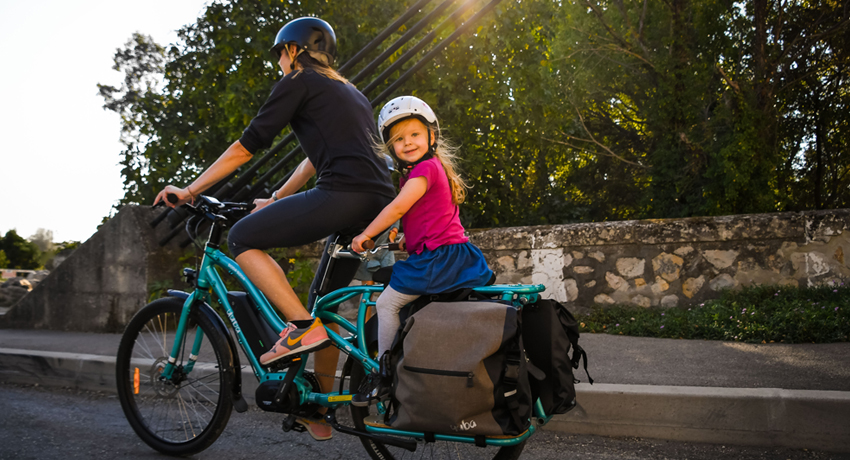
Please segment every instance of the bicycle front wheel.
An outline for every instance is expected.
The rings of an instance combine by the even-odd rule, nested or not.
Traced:
[[[206,449],[219,437],[228,422],[232,408],[232,386],[235,373],[232,354],[227,340],[214,326],[209,318],[197,311],[191,312],[186,330],[183,335],[172,378],[166,380],[161,376],[172,350],[183,306],[183,300],[176,298],[164,298],[155,301],[141,309],[126,327],[119,346],[116,365],[116,379],[119,398],[124,412],[131,426],[144,442],[159,452],[170,455],[191,455]],[[196,343],[200,345],[196,357],[191,353]]]
[[[503,460],[514,460],[518,459],[524,448],[526,441],[513,446],[498,447],[494,446],[480,447],[471,444],[455,442],[441,441],[430,443],[418,440],[416,452],[411,452],[404,449],[388,445],[366,438],[360,438],[363,445],[370,457],[375,460],[410,459],[420,458],[437,459],[468,459],[482,460],[486,459]],[[366,431],[366,421],[378,418],[377,406],[373,404],[367,407],[350,406],[351,414],[355,428],[361,431]],[[365,372],[362,366],[355,364],[352,369],[350,383],[351,391],[357,391],[361,383],[365,378]]]

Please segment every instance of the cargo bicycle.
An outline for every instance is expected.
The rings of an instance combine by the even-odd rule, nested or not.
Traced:
[[[338,432],[358,436],[371,458],[386,459],[419,456],[427,458],[481,458],[514,459],[519,457],[529,436],[550,420],[539,400],[533,403],[533,415],[529,428],[518,436],[478,437],[449,434],[431,434],[397,430],[380,422],[386,407],[381,403],[367,407],[350,406],[351,397],[368,374],[379,369],[375,354],[377,338],[373,322],[367,321],[367,310],[376,304],[371,300],[384,286],[348,286],[361,260],[373,256],[381,247],[360,254],[347,249],[353,235],[331,235],[315,278],[308,309],[326,325],[335,323],[342,329],[340,335],[326,327],[331,344],[348,356],[337,391],[321,392],[316,375],[307,369],[307,354],[279,360],[269,365],[260,365],[259,356],[268,349],[286,325],[263,294],[251,283],[236,263],[219,249],[224,230],[251,211],[247,203],[223,203],[211,197],[200,196],[195,206],[185,206],[197,224],[209,223],[209,235],[198,270],[184,269],[184,277],[195,289],[190,293],[169,289],[169,296],[154,301],[141,309],[126,326],[117,354],[116,375],[118,394],[125,415],[137,435],[153,449],[168,455],[191,455],[207,449],[223,432],[233,409],[244,413],[249,407],[242,391],[242,365],[237,343],[259,384],[255,393],[256,404],[263,410],[285,414],[283,431],[299,430],[294,417],[322,417]],[[489,298],[497,298],[518,308],[535,301],[543,285],[491,285],[473,290]],[[357,317],[353,323],[336,313],[333,308],[350,299],[358,301]],[[230,273],[245,291],[228,291],[219,271]],[[337,420],[337,409],[349,408],[351,427]]]

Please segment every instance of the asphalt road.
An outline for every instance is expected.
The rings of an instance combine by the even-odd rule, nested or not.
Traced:
[[[0,383],[0,459],[62,459],[75,458],[98,459],[166,459],[139,440],[126,421],[116,395],[75,390],[51,389]],[[694,460],[707,459],[850,459],[850,455],[780,448],[764,448],[675,442],[633,438],[611,438],[591,436],[571,436],[544,431],[532,437],[521,459],[690,459]],[[333,440],[319,443],[302,433],[284,433],[279,429],[282,416],[252,409],[242,415],[234,412],[223,435],[209,449],[193,458],[204,459],[267,459],[284,458],[304,460],[317,459],[346,459],[367,458],[358,440],[350,436],[336,434]]]

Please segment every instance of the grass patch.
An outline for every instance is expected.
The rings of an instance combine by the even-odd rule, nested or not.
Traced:
[[[846,342],[850,333],[850,286],[825,286],[806,288],[767,286],[746,287],[741,290],[723,292],[720,298],[682,308],[662,309],[615,305],[603,307],[595,306],[588,315],[577,316],[582,332],[601,333],[646,337],[720,340],[753,343],[823,343]]]

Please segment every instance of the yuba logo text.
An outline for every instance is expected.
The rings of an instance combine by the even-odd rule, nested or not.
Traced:
[[[467,431],[476,427],[477,427],[477,423],[473,420],[472,420],[468,422],[461,420],[461,422],[457,425],[451,426],[450,428],[454,431]]]

